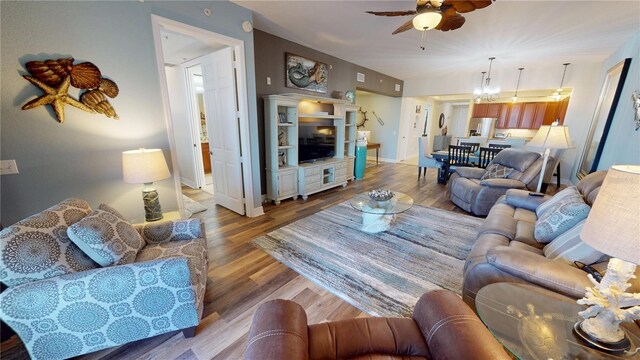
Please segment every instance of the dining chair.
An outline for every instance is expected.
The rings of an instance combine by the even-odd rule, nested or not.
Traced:
[[[498,153],[504,149],[504,148],[481,147],[480,146],[479,154],[478,167],[485,169]]]
[[[457,167],[473,167],[474,165],[469,161],[469,157],[472,149],[472,147],[468,146],[462,146],[450,145],[448,151],[448,158],[446,162],[446,166],[447,170],[446,172],[447,180],[451,173],[455,171]]]
[[[511,148],[512,145],[508,144],[491,144],[491,143],[487,146],[490,148],[495,148],[502,149]]]
[[[474,153],[478,151],[480,147],[480,143],[472,142],[461,142],[460,141],[459,146],[464,146],[471,147],[471,152]]]
[[[438,168],[438,169],[442,167],[442,163],[438,161],[430,155],[429,147],[428,136],[422,136],[417,140],[419,141],[418,168],[418,179],[420,179],[421,173],[424,172],[423,176],[426,177],[427,169],[431,167],[432,168]]]

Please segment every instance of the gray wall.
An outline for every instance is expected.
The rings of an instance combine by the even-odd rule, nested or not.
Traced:
[[[640,130],[634,131],[635,127],[633,122],[634,116],[634,111],[632,106],[631,93],[635,90],[640,90],[640,33],[635,33],[637,34],[630,39],[610,57],[604,63],[602,69],[602,76],[603,82],[606,71],[618,63],[626,58],[632,58],[629,70],[615,114],[612,122],[610,130],[598,167],[599,170],[606,170],[613,165],[640,165]]]
[[[253,35],[242,32],[241,21],[253,19],[250,11],[229,2],[124,2],[102,1],[80,2],[1,2],[1,124],[1,159],[16,159],[21,174],[1,176],[1,221],[5,226],[68,197],[84,198],[95,206],[102,202],[111,204],[130,218],[142,216],[141,186],[122,182],[121,151],[142,147],[161,148],[170,163],[169,145],[162,105],[151,24],[151,13],[244,40],[248,81],[250,128],[252,139],[257,139],[253,42]],[[29,60],[42,60],[68,56],[95,63],[106,76],[116,81],[120,88],[120,95],[111,101],[121,119],[117,121],[66,106],[66,123],[56,123],[48,106],[25,111],[19,107],[42,92],[20,77],[27,72],[23,66]],[[177,201],[173,178],[157,182],[164,210],[175,209]],[[258,149],[252,142],[254,184],[253,193],[255,199],[260,199]],[[206,3],[213,7],[213,16],[207,17],[202,14]]]
[[[367,118],[368,120],[363,128],[357,128],[361,130],[371,131],[369,141],[373,143],[378,143],[381,145],[379,151],[379,159],[386,161],[395,162],[397,157],[398,138],[398,134],[400,123],[401,108],[402,98],[381,95],[369,93],[358,92],[356,98],[356,103],[363,111],[367,111]],[[367,156],[375,158],[375,150],[369,150]],[[373,112],[375,112],[382,120],[384,125],[380,124]],[[358,120],[360,121],[362,115],[358,113]]]
[[[264,139],[263,96],[272,94],[297,93],[330,97],[334,91],[342,92],[359,89],[388,96],[401,97],[404,86],[403,81],[374,71],[270,34],[254,29],[255,59],[255,72],[259,131],[260,135],[260,156],[262,176],[262,193],[266,193]],[[302,56],[325,63],[331,67],[328,72],[328,94],[323,94],[285,87],[285,52],[287,52]],[[366,82],[362,83],[355,80],[358,72],[365,74]],[[267,85],[266,80],[267,76],[271,78],[271,85]],[[400,84],[400,91],[395,91],[395,84]]]

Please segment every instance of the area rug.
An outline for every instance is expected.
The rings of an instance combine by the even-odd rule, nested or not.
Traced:
[[[186,218],[189,218],[194,214],[206,211],[207,207],[199,203],[184,195],[183,196],[183,201],[185,208],[186,215],[185,213]]]
[[[472,246],[482,219],[438,209],[415,205],[404,213],[398,214],[394,225],[390,230],[376,234],[368,234],[361,231],[361,213],[345,202],[290,224],[251,241],[252,243],[297,272],[370,315],[375,316],[410,316],[417,300],[426,291],[445,288],[461,295],[464,262]]]

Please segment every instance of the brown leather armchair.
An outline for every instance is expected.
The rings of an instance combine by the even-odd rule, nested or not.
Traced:
[[[432,359],[510,359],[506,352],[471,309],[455,294],[449,291],[439,290],[424,294],[417,303],[414,310],[413,318],[360,318],[312,325],[308,326],[305,310],[295,302],[284,300],[275,300],[262,304],[255,312],[249,336],[245,358],[249,360],[277,360],[281,359],[294,360],[345,359]]]

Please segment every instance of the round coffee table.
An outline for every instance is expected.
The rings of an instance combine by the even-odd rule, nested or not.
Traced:
[[[476,295],[476,306],[478,314],[486,326],[503,345],[519,359],[639,359],[640,355],[632,357],[607,353],[592,349],[573,333],[573,324],[582,319],[577,313],[586,307],[578,304],[575,300],[536,286],[514,283],[495,283],[483,287]],[[632,350],[640,344],[640,327],[631,323],[624,326],[632,344]]]
[[[363,222],[362,231],[370,233],[377,233],[389,230],[391,226],[396,214],[403,212],[409,209],[413,206],[413,199],[409,196],[403,193],[398,192],[394,192],[394,196],[390,200],[384,201],[378,201],[372,200],[369,196],[367,191],[354,196],[350,201],[352,207],[362,212]]]

